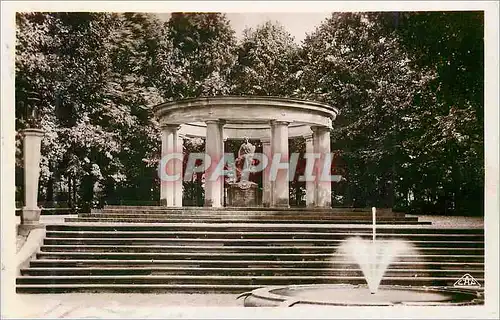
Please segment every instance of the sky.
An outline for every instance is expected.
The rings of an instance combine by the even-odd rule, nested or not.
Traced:
[[[315,29],[323,20],[331,15],[331,13],[324,12],[318,13],[311,12],[303,13],[298,12],[284,13],[268,12],[270,13],[256,13],[252,12],[240,13],[225,13],[235,31],[239,40],[242,35],[243,30],[248,27],[253,28],[269,20],[280,22],[285,28],[294,38],[297,43],[300,43],[306,36],[306,34],[312,33]],[[166,13],[159,13],[159,18],[166,20],[169,18],[170,14]]]

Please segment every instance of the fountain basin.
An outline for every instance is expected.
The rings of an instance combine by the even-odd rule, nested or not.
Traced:
[[[313,305],[324,306],[392,306],[396,305],[419,306],[455,306],[484,304],[481,292],[454,288],[436,287],[426,287],[392,286],[381,285],[376,294],[372,294],[366,285],[326,285],[303,285],[260,288],[245,294],[244,307],[250,307],[309,306]]]

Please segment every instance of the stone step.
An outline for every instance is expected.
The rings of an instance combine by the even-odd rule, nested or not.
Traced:
[[[16,293],[32,293],[47,294],[79,292],[80,293],[132,293],[185,293],[231,293],[238,294],[256,289],[262,286],[252,285],[236,285],[200,284],[102,284],[97,283],[93,284],[32,284],[24,285],[20,284],[16,286]]]
[[[201,223],[199,222],[208,223],[235,223],[248,222],[250,219],[242,218],[233,218],[233,217],[225,219],[201,218],[151,218],[149,217],[135,218],[101,217],[80,217],[76,218],[65,218],[65,222],[93,222],[112,223],[116,222],[127,223]],[[297,219],[273,219],[261,218],[263,219],[258,219],[259,223],[274,224],[287,223],[310,224],[316,223],[327,224],[366,224],[370,223],[370,220],[364,219],[365,220],[351,218],[349,219],[329,219],[315,220]],[[378,219],[378,224],[413,224],[430,225],[432,222],[419,222],[418,219],[409,218],[395,219]]]
[[[103,214],[130,214],[153,215],[182,216],[186,216],[223,217],[234,216],[249,217],[253,217],[257,218],[262,217],[298,217],[302,216],[323,218],[346,217],[355,217],[372,218],[372,212],[340,211],[303,210],[299,211],[275,210],[276,211],[262,210],[257,211],[253,210],[234,210],[230,209],[220,210],[192,210],[176,209],[172,210],[158,209],[102,209],[100,210],[93,210],[89,213],[98,215]],[[377,212],[376,217],[379,218],[402,218],[406,217],[406,213],[384,212]]]
[[[227,285],[213,284],[101,284],[98,283],[94,284],[37,284],[17,285],[16,290],[17,293],[47,294],[66,293],[227,293],[231,293],[235,294],[235,300],[241,293],[250,291],[264,287],[261,285],[237,285],[231,284]],[[383,280],[381,285],[407,285],[411,286],[412,282],[407,280],[399,281],[391,281]],[[349,279],[345,279],[340,283],[348,283],[352,284],[365,285],[365,281],[358,278],[353,278]],[[447,280],[436,285],[444,286],[453,286],[454,280]],[[483,287],[476,290],[483,290]]]
[[[347,259],[348,255],[337,253],[240,253],[202,252],[187,253],[185,252],[171,252],[167,253],[161,252],[150,253],[146,252],[122,253],[112,252],[40,252],[36,254],[36,259],[79,259],[126,260],[143,259],[155,261],[156,260],[169,260],[173,259],[182,260],[190,260],[194,259],[207,260],[238,260],[242,259],[249,260],[321,260]],[[439,254],[402,254],[398,256],[398,260],[407,261],[441,261],[484,262],[484,255],[462,254],[455,254],[451,255]]]
[[[306,217],[310,219],[320,220],[323,219],[347,219],[356,218],[372,220],[372,213],[346,212],[325,213],[323,212],[273,212],[239,211],[222,211],[224,212],[208,211],[196,212],[179,210],[175,211],[147,210],[102,210],[100,211],[92,211],[89,213],[79,213],[78,216],[91,215],[101,216],[110,215],[127,215],[156,216],[170,217],[217,218],[237,217],[247,219],[278,218],[276,219],[285,218]],[[381,213],[376,215],[377,220],[392,218],[399,219],[410,218],[410,216],[407,217],[406,214],[386,213]]]
[[[101,222],[104,223],[128,223],[132,224],[139,223],[149,223],[153,224],[160,223],[164,224],[169,223],[196,223],[203,222],[210,223],[219,222],[214,220],[204,220],[200,221],[199,219],[157,219],[128,219],[112,218],[108,219],[94,218],[65,218],[65,222],[74,223],[82,222],[97,223]],[[325,221],[299,220],[278,221],[266,220],[260,222],[268,224],[290,223],[307,224],[347,224],[351,225],[354,224],[365,225],[369,222],[365,220],[351,220]],[[382,221],[379,221],[379,224],[392,225],[396,224],[401,225],[430,225],[433,223],[427,221],[421,222],[417,221],[397,220],[386,220]],[[248,220],[220,220],[220,222],[229,223],[239,223]]]
[[[118,259],[108,260],[95,258],[91,259],[64,259],[64,256],[59,258],[40,258],[30,261],[30,267],[42,268],[59,267],[128,267],[128,268],[149,266],[159,267],[164,266],[185,268],[190,267],[220,267],[243,268],[264,267],[268,268],[275,267],[304,268],[327,268],[339,266],[343,266],[347,264],[355,264],[355,261],[321,260],[316,261],[310,260],[299,261],[279,260],[215,260],[199,260],[195,259],[185,260],[164,259],[166,260],[150,259]],[[484,270],[484,261],[431,261],[420,261],[396,261],[390,264],[392,268],[422,268],[452,270]]]
[[[339,232],[335,233],[325,232],[300,232],[296,231],[290,232],[266,232],[262,231],[246,232],[238,231],[232,232],[226,231],[164,231],[160,230],[156,231],[124,231],[117,229],[113,231],[70,230],[53,231],[49,229],[46,233],[47,238],[66,238],[70,237],[75,238],[139,238],[219,238],[224,237],[227,239],[321,239],[343,239],[356,236],[370,238],[370,233],[343,233]],[[475,234],[431,234],[403,233],[399,234],[389,233],[377,233],[377,239],[389,239],[393,238],[411,240],[435,240],[454,239],[459,240],[484,241],[484,236]]]
[[[287,246],[291,245],[328,246],[337,246],[348,241],[345,239],[254,239],[225,239],[221,238],[207,239],[175,238],[123,238],[119,239],[109,238],[44,238],[44,245],[67,245],[71,246],[82,245],[175,245],[183,246],[196,245],[223,245],[252,246],[259,245],[263,246],[278,245],[283,245]],[[463,241],[454,239],[452,240],[442,240],[438,241],[422,240],[415,240],[410,242],[418,248],[429,247],[435,247],[439,248],[444,247],[454,246],[462,248],[477,248],[484,249],[484,241]],[[379,239],[376,241],[384,241]]]
[[[99,209],[93,209],[93,211],[124,210],[141,211],[141,210],[175,212],[214,212],[218,213],[231,212],[323,212],[321,213],[357,212],[371,214],[372,208],[335,207],[329,208],[322,208],[316,207],[312,208],[300,207],[291,207],[287,208],[275,207],[222,207],[218,208],[212,207],[205,207],[185,206],[181,208],[177,207],[155,206],[138,206],[116,205],[107,205],[103,208]],[[395,212],[388,208],[377,208],[377,214],[405,214],[402,212]]]
[[[326,275],[361,276],[363,271],[356,266],[349,266],[349,268],[252,268],[202,267],[107,267],[69,267],[65,268],[61,267],[57,267],[27,268],[21,269],[21,275],[38,276],[95,275],[202,275],[301,275],[305,276],[322,275]],[[404,268],[396,269],[391,266],[384,273],[385,276],[410,276],[408,277],[438,275],[459,278],[467,273],[471,275],[475,278],[484,278],[484,271],[480,270],[460,269],[456,270]]]
[[[372,214],[363,212],[342,212],[332,213],[310,212],[251,212],[247,211],[201,212],[194,212],[178,210],[179,211],[165,211],[155,210],[151,211],[119,210],[102,210],[100,211],[93,211],[90,213],[81,213],[77,215],[80,217],[98,217],[102,216],[133,217],[166,217],[206,218],[218,218],[222,219],[230,217],[236,217],[246,219],[260,219],[264,218],[281,219],[289,219],[305,217],[316,220],[327,219],[347,219],[356,218],[372,220]],[[394,219],[417,218],[415,217],[408,217],[404,214],[386,213],[381,213],[376,215],[376,219]]]
[[[276,285],[324,284],[352,283],[352,281],[363,283],[367,282],[363,276],[273,276],[221,276],[175,275],[161,276],[157,275],[139,276],[132,276],[128,275],[124,276],[103,276],[21,276],[17,278],[16,284],[22,284],[26,285],[39,284],[53,285],[64,284],[131,284],[135,285],[140,284],[202,284],[252,285],[259,285],[263,286]],[[451,285],[458,280],[456,277],[447,277],[443,276],[435,277],[396,277],[383,277],[381,284],[410,284],[415,286],[424,285]],[[484,279],[478,278],[475,280],[482,284],[484,283]]]
[[[122,252],[126,253],[143,252],[148,253],[152,252],[161,253],[204,253],[208,252],[221,253],[295,253],[332,253],[340,248],[337,246],[324,247],[318,246],[226,246],[222,245],[202,246],[152,246],[130,245],[119,245],[115,246],[97,245],[74,246],[72,245],[43,245],[40,249],[41,252]],[[428,248],[418,248],[418,253],[425,254],[430,253],[434,254],[451,255],[463,254],[470,255],[475,254],[480,255],[484,255],[484,249],[472,248],[449,247],[439,248]]]
[[[206,230],[230,232],[257,231],[273,232],[271,231],[284,232],[294,231],[301,232],[322,232],[351,234],[353,233],[372,234],[372,224],[354,225],[330,224],[326,225],[314,223],[315,224],[301,224],[295,223],[285,224],[251,223],[165,223],[152,224],[148,223],[107,223],[99,222],[93,223],[81,222],[79,223],[55,223],[46,225],[46,230],[100,230],[104,231],[109,230],[132,231],[164,231],[177,230],[181,231],[192,230]],[[392,225],[382,224],[376,226],[376,232],[382,234],[386,233],[397,234],[408,233],[431,234],[453,234],[466,236],[467,235],[484,235],[484,230],[470,228],[466,229],[460,228],[455,229],[437,228],[427,226],[413,225],[408,226],[404,225],[400,225],[396,227]]]

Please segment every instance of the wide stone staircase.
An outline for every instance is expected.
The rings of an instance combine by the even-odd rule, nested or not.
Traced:
[[[240,293],[268,285],[320,284],[333,283],[366,284],[360,266],[338,248],[352,237],[360,237],[368,240],[372,239],[372,213],[367,210],[343,209],[308,209],[230,208],[217,209],[196,207],[179,208],[125,206],[108,206],[103,209],[65,219],[64,223],[47,225],[45,239],[36,256],[17,278],[17,293],[99,292],[207,292]],[[484,285],[484,229],[441,228],[407,217],[402,213],[379,211],[377,215],[376,242],[404,240],[413,245],[415,250],[402,253],[387,269],[381,284],[419,286],[451,286],[466,273]]]

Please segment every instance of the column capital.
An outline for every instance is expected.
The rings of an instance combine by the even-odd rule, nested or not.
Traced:
[[[307,134],[302,137],[307,141],[312,142],[313,140],[313,134],[311,133],[309,134]]]
[[[327,131],[330,131],[330,128],[326,126],[311,126],[310,128],[313,133],[319,133]]]
[[[22,135],[25,136],[36,136],[43,137],[45,133],[45,131],[41,129],[35,128],[29,128],[22,130]]]
[[[163,123],[159,125],[162,130],[178,130],[180,129],[180,125],[178,124],[171,124],[167,123]]]
[[[290,121],[278,120],[274,119],[276,120],[270,120],[270,125],[273,126],[281,125],[288,126],[290,123]]]
[[[223,125],[227,122],[225,120],[219,119],[209,119],[204,121],[206,125],[210,124],[214,124]]]

